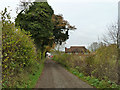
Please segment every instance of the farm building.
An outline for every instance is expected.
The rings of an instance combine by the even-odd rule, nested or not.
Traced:
[[[86,46],[71,46],[70,48],[66,48],[65,46],[65,53],[69,53],[70,55],[70,53],[77,54],[88,54],[90,52],[84,47]]]

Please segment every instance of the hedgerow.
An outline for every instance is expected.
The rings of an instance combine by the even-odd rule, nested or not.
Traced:
[[[114,84],[117,82],[118,78],[117,71],[117,67],[116,63],[117,59],[117,45],[112,44],[114,45],[104,46],[100,47],[93,55],[91,52],[91,54],[84,56],[86,55],[81,55],[81,56],[73,54],[60,53],[57,54],[57,53],[54,55],[53,60],[57,61],[58,62],[64,66],[70,71],[74,71],[72,73],[78,76],[79,76],[79,73],[85,74],[83,75],[87,78],[84,78],[85,81],[87,79],[91,85],[96,87],[99,88],[120,88],[120,86],[117,86],[117,84]],[[99,83],[95,82],[90,82],[93,81],[97,79],[99,79]],[[91,79],[93,76],[94,78],[95,79]],[[90,81],[88,80],[90,79]],[[112,83],[109,83],[110,82]]]
[[[29,33],[24,31],[19,28],[15,28],[14,22],[13,24],[8,18],[9,14],[7,14],[7,9],[5,9],[5,10],[2,14],[2,25],[3,23],[2,32],[2,74],[3,78],[2,79],[3,87],[27,87],[27,84],[26,86],[20,86],[24,84],[25,85],[25,81],[26,81],[30,78],[25,78],[25,74],[27,75],[31,74],[35,74],[35,73],[39,68],[39,60],[37,59],[40,59],[37,52],[36,51],[35,45],[33,40],[30,38],[30,34]]]

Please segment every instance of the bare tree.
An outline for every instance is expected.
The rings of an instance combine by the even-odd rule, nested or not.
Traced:
[[[33,4],[32,0],[20,0],[18,7],[16,9],[16,13],[20,13],[19,12],[20,9],[20,12],[24,12],[25,10],[29,9],[29,6]]]
[[[112,24],[108,29],[108,33],[105,35],[104,36],[103,41],[109,45],[110,44],[116,44],[117,48],[118,51],[116,65],[117,63],[117,69],[118,79],[117,83],[120,84],[120,28],[118,23],[116,24]]]
[[[90,52],[91,51],[94,51],[98,49],[98,43],[97,42],[93,42],[89,47]]]
[[[99,48],[107,44],[104,43],[102,42],[94,42],[88,47],[90,51],[94,52],[95,51]]]
[[[106,44],[110,45],[108,44],[117,44],[117,40],[118,28],[118,24],[113,24],[109,26],[108,27],[108,32],[107,33],[103,35],[103,40]]]

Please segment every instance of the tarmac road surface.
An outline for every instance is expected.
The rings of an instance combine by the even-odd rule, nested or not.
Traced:
[[[93,87],[89,85],[85,82],[81,80],[77,77],[69,72],[65,69],[59,64],[58,65],[55,61],[51,60],[46,60],[45,62],[45,66],[41,75],[37,83],[35,88],[93,88]]]

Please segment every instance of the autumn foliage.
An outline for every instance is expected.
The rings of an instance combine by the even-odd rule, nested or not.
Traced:
[[[32,74],[37,70],[38,70],[40,64],[38,63],[39,61],[37,54],[35,45],[33,41],[30,37],[30,35],[29,33],[24,31],[19,28],[15,28],[15,27],[14,23],[11,22],[8,17],[10,15],[7,13],[7,9],[5,9],[5,10],[2,14],[2,25],[3,23],[2,32],[2,74],[3,78],[2,79],[3,87],[19,87],[16,85],[20,85],[21,82],[22,84],[24,80],[29,80],[22,77],[20,77],[18,76],[26,71],[26,73]],[[19,80],[17,81],[16,77],[19,77]]]

